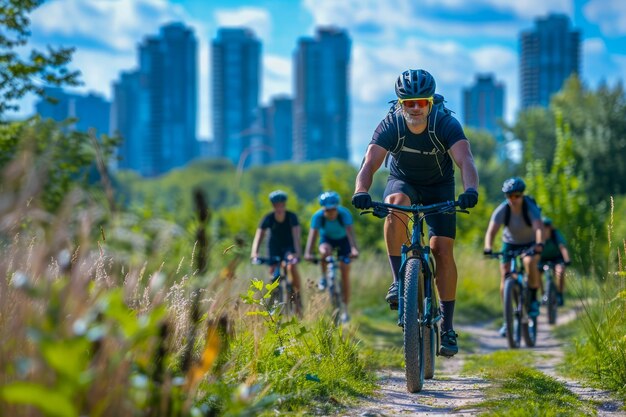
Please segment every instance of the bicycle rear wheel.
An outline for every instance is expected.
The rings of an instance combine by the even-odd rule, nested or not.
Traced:
[[[417,258],[410,258],[406,262],[404,281],[404,344],[405,366],[407,382],[407,390],[412,393],[421,391],[424,381],[425,376],[424,359],[424,342],[423,329],[420,323],[422,314],[420,314],[423,307],[422,301],[424,292],[423,285],[423,273],[421,267],[421,261]]]
[[[504,295],[504,319],[506,327],[506,333],[508,344],[510,348],[520,348],[521,332],[520,320],[521,316],[521,288],[514,278],[508,278],[505,280]]]

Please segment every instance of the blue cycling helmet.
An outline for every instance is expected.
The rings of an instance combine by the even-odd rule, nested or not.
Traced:
[[[274,190],[276,191],[272,191],[269,195],[270,202],[273,203],[286,202],[287,200],[287,193],[281,190]]]
[[[404,71],[397,79],[395,85],[395,90],[397,97],[401,99],[416,98],[426,98],[431,97],[434,95],[436,87],[436,83],[432,75],[423,69],[411,70]]]
[[[331,191],[322,193],[319,197],[319,201],[320,205],[327,209],[338,208],[340,201],[340,197],[337,192]]]
[[[504,181],[502,188],[502,192],[506,194],[517,192],[524,192],[526,186],[524,182],[521,178],[517,177],[513,177],[508,179]]]

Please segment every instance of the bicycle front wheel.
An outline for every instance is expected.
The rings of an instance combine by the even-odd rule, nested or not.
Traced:
[[[406,261],[404,281],[404,348],[405,364],[407,383],[407,390],[412,393],[418,392],[422,389],[425,376],[424,359],[424,344],[423,329],[421,323],[423,306],[422,301],[424,298],[424,282],[420,259],[416,258],[411,258]]]
[[[557,319],[557,300],[556,287],[553,280],[552,276],[550,272],[546,272],[546,304],[548,316],[548,323],[552,325],[556,323]]]
[[[521,330],[520,322],[521,316],[521,288],[515,279],[507,278],[505,282],[504,293],[504,319],[506,327],[506,333],[508,344],[510,348],[520,348]]]
[[[434,278],[431,281],[431,285],[430,298],[424,300],[424,312],[430,312],[429,319],[429,323],[423,324],[424,344],[424,355],[425,379],[431,379],[434,377],[436,353],[437,352],[439,331],[439,324],[436,319],[440,312],[439,302]],[[434,271],[431,271],[431,277],[433,277]]]
[[[524,306],[524,310],[521,317],[524,318],[521,320],[522,326],[522,333],[526,346],[530,347],[534,347],[536,344],[538,325],[538,317],[531,317],[527,314],[530,307],[529,296],[529,289],[525,287]]]

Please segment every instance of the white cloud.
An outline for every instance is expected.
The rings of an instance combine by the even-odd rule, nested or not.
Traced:
[[[215,11],[215,19],[219,27],[246,27],[251,28],[254,32],[262,41],[266,42],[270,40],[272,26],[271,17],[268,11],[265,9],[254,7],[243,7],[235,9],[220,9]]]
[[[273,55],[264,55],[263,60],[262,102],[268,105],[272,98],[279,95],[293,96],[292,89],[292,63],[290,59]]]
[[[161,24],[174,20],[182,20],[187,17],[180,6],[173,5],[165,0],[118,0],[96,1],[72,0],[57,0],[44,3],[33,12],[31,22],[33,31],[38,31],[49,36],[59,36],[80,38],[97,42],[110,48],[124,52],[134,47],[143,34],[155,32]]]
[[[626,35],[626,3],[622,0],[591,0],[584,8],[585,15],[589,21],[598,24],[604,34],[608,36],[622,36]]]
[[[515,38],[528,22],[536,17],[553,12],[565,13],[571,16],[573,12],[573,4],[571,0],[529,0],[522,2],[512,2],[508,0],[477,0],[473,2],[462,0],[421,0],[418,7],[412,0],[396,0],[392,2],[383,2],[375,0],[347,0],[339,2],[332,0],[303,0],[304,7],[311,13],[315,25],[336,25],[349,29],[351,33],[365,26],[378,29],[377,35],[388,40],[391,31],[397,33],[401,30],[417,30],[432,36],[441,36],[443,31],[447,36],[487,36],[503,38]],[[470,13],[481,6],[504,13],[511,13],[511,18],[504,21],[498,19],[475,21],[462,19],[463,14],[459,13],[456,20],[449,17],[443,18],[440,12],[465,12]]]
[[[584,39],[582,46],[584,59],[593,55],[599,55],[607,53],[606,45],[603,39],[599,38],[590,38],[585,40]]]

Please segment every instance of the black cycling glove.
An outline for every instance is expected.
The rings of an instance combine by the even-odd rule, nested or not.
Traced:
[[[478,200],[478,192],[472,188],[468,188],[464,193],[460,194],[458,199],[459,205],[461,209],[473,208],[477,204]]]
[[[355,194],[354,194],[352,198],[352,203],[355,208],[360,209],[362,210],[367,209],[372,207],[372,203],[371,196],[366,192],[359,192]]]

